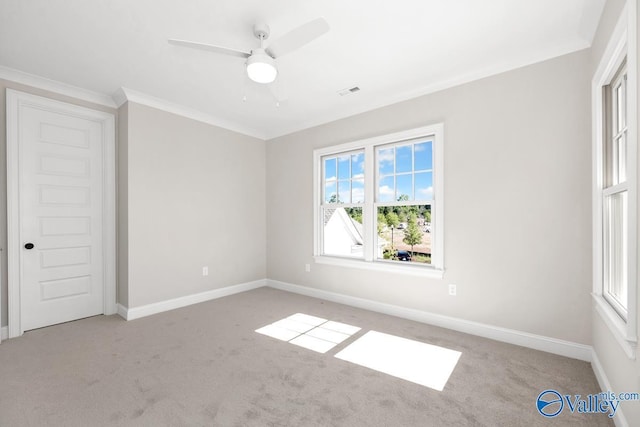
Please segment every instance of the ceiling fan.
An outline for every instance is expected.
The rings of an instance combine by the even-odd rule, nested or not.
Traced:
[[[294,29],[272,42],[265,48],[264,41],[269,38],[270,30],[268,25],[261,23],[254,25],[253,32],[254,36],[260,40],[260,47],[247,51],[190,41],[174,39],[169,39],[168,42],[175,45],[210,51],[246,59],[246,69],[248,77],[253,81],[264,84],[271,83],[276,79],[278,72],[275,61],[276,59],[305,45],[329,31],[329,25],[324,18],[318,18]]]

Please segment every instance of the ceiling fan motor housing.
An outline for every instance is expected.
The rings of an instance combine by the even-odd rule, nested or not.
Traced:
[[[267,40],[270,34],[270,29],[268,25],[263,23],[259,23],[254,25],[253,32],[256,38],[260,39],[261,40]]]

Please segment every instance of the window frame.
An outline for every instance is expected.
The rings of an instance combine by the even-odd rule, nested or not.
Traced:
[[[444,125],[440,123],[403,131],[316,149],[313,153],[313,213],[314,235],[314,259],[316,263],[327,264],[378,271],[382,271],[442,279],[444,272],[444,158],[443,154],[444,136]],[[375,257],[377,209],[376,192],[377,175],[375,149],[380,146],[411,141],[419,138],[432,139],[433,179],[434,195],[429,202],[431,206],[432,250],[430,265],[416,265],[412,263],[386,262]],[[364,179],[365,192],[364,203],[356,204],[363,209],[364,260],[323,254],[323,223],[321,214],[324,200],[323,157],[352,152],[363,149],[365,158]]]
[[[611,291],[612,285],[610,281],[612,273],[616,275],[624,274],[627,290],[625,297],[628,297],[628,289],[629,283],[627,271],[614,272],[615,269],[607,259],[611,252],[618,252],[617,247],[609,248],[610,235],[609,230],[614,227],[628,228],[628,193],[629,188],[626,176],[626,162],[624,166],[625,174],[624,180],[620,180],[620,159],[617,141],[621,139],[625,142],[624,160],[628,163],[626,148],[628,141],[627,94],[627,67],[625,54],[610,82],[603,87],[602,111],[604,120],[602,143],[602,186],[601,195],[602,199],[603,235],[603,275],[602,296],[626,323],[628,315],[628,305],[623,305]],[[610,218],[610,207],[609,203],[616,196],[627,196],[627,224],[614,223],[615,219]],[[617,88],[621,88],[622,101],[618,100]],[[623,239],[629,239],[628,233],[623,233]],[[625,122],[620,123],[621,116]]]
[[[627,356],[635,360],[637,344],[637,165],[637,78],[636,5],[627,3],[615,28],[592,80],[592,198],[593,278],[593,288],[592,293],[595,309]],[[604,204],[607,196],[618,192],[623,188],[627,190],[627,269],[627,304],[625,317],[607,295],[606,283],[603,276],[606,272],[604,259],[605,251],[605,219]],[[608,123],[612,118],[607,119],[607,109],[612,99],[607,93],[608,86],[615,82],[619,71],[625,62],[625,57],[627,70],[626,111],[627,124],[626,182],[613,184],[607,177],[607,148],[613,133]]]

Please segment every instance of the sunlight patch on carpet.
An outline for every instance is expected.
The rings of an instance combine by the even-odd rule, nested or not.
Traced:
[[[334,356],[337,358],[428,387],[439,391],[443,390],[461,355],[460,352],[437,346],[374,331],[371,330]]]
[[[311,350],[320,353],[325,353],[344,341],[357,332],[362,328],[301,313],[297,313],[293,315],[256,330],[255,332]]]

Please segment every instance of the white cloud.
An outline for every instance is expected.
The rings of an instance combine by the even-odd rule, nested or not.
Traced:
[[[393,151],[389,151],[385,152],[379,152],[377,159],[378,159],[378,163],[384,163],[393,162],[394,160],[394,155]]]
[[[418,152],[426,150],[429,144],[428,143],[432,141],[425,141],[425,143],[422,143],[414,145],[414,149],[417,153]]]
[[[364,189],[362,188],[353,188],[352,191],[352,203],[359,203],[364,202]]]
[[[432,199],[434,191],[432,186],[418,190],[420,200],[421,199]]]
[[[395,194],[394,188],[385,185],[380,187],[378,191],[381,196],[389,196],[393,197]]]

